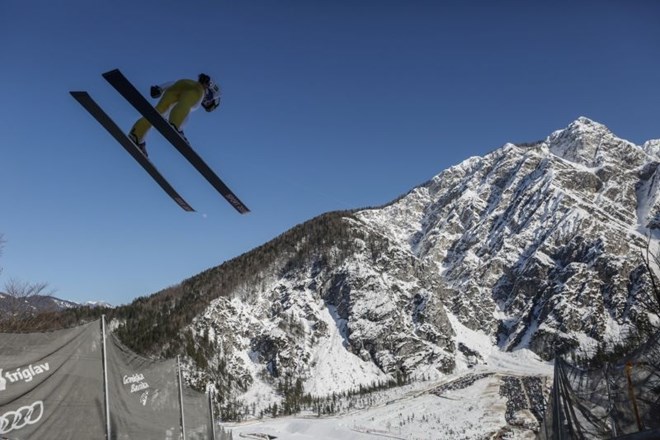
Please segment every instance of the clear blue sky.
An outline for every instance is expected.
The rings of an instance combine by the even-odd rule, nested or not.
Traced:
[[[296,225],[324,212],[384,204],[470,156],[482,155],[507,143],[539,140],[583,115],[605,124],[618,135],[639,144],[660,135],[660,1],[523,1],[283,0],[185,1],[1,0],[0,11],[2,105],[0,109],[0,230],[7,242],[0,260],[0,289],[9,278],[48,283],[59,297],[77,301],[104,300],[116,305],[155,292],[248,251]],[[69,95],[68,90],[87,90],[122,127],[129,128],[138,114],[99,75],[118,67],[146,94],[150,85],[207,72],[223,86],[223,106],[210,115],[201,110],[191,114],[185,132],[196,150],[252,210],[248,216],[238,215],[155,130],[147,140],[151,160],[199,213],[186,213],[173,203],[120,146]]]

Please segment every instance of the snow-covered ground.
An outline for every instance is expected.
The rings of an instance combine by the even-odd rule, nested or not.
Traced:
[[[505,419],[506,401],[499,393],[501,378],[495,374],[477,380],[467,388],[443,392],[440,396],[433,394],[427,389],[394,397],[389,401],[374,407],[333,417],[320,418],[312,417],[287,417],[248,422],[241,424],[224,424],[225,428],[232,430],[235,438],[270,438],[303,440],[388,438],[407,439],[475,439],[487,438],[501,431],[507,424]],[[533,439],[535,434],[530,430],[519,429],[510,431],[508,439]],[[389,394],[393,394],[403,390],[390,390]]]
[[[552,374],[552,364],[542,361],[529,350],[521,350],[511,353],[501,352],[485,334],[468,329],[449,313],[456,335],[455,344],[461,343],[482,356],[482,362],[472,368],[468,367],[468,360],[458,357],[456,372],[441,379],[415,383],[373,394],[373,406],[362,409],[354,409],[332,417],[317,417],[313,414],[272,419],[254,420],[238,424],[222,424],[227,429],[233,430],[233,438],[271,438],[301,440],[392,438],[399,439],[476,439],[488,438],[505,429],[507,439],[534,439],[534,434],[531,429],[509,427],[505,418],[507,399],[500,394],[504,376],[542,376],[548,385]],[[521,411],[517,416],[524,422],[535,422],[531,414]],[[453,387],[446,385],[466,378],[463,386]]]

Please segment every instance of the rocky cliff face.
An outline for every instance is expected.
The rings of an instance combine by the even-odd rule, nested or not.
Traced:
[[[276,384],[288,377],[303,378],[306,392],[321,396],[369,386],[400,374],[411,374],[421,368],[447,372],[453,371],[456,346],[452,339],[453,331],[445,313],[442,280],[408,251],[383,235],[368,229],[362,221],[350,214],[342,214],[339,219],[345,239],[333,244],[308,250],[305,255],[296,253],[275,258],[268,267],[262,267],[262,274],[269,274],[256,284],[249,283],[233,294],[215,300],[192,325],[196,339],[210,338],[218,349],[212,357],[211,365],[222,365],[222,371],[238,380],[239,388],[247,390],[258,382]],[[323,217],[311,222],[324,222]]]
[[[637,307],[637,296],[649,286],[640,256],[647,244],[646,235],[654,232],[660,207],[658,203],[658,161],[641,148],[615,137],[606,127],[581,117],[564,130],[555,132],[542,142],[521,146],[509,144],[482,158],[473,158],[442,173],[398,202],[383,209],[360,212],[357,216],[392,238],[441,275],[450,295],[446,304],[468,327],[482,329],[497,336],[500,347],[506,350],[527,347],[549,359],[556,349],[608,340],[614,334],[648,322],[647,314]],[[650,151],[653,143],[646,143],[645,150]]]
[[[660,227],[659,164],[660,141],[648,141],[642,148],[616,137],[606,127],[583,117],[543,141],[521,145],[509,144],[485,156],[472,158],[443,172],[386,207],[320,216],[271,244],[267,259],[262,255],[241,280],[228,286],[220,282],[226,268],[214,268],[187,284],[191,294],[211,294],[215,299],[189,326],[191,344],[209,365],[191,370],[191,381],[212,381],[225,392],[249,401],[275,399],[273,391],[286,378],[301,378],[305,391],[319,396],[352,389],[402,374],[414,377],[452,373],[458,362],[483,363],[483,349],[464,341],[458,344],[452,319],[491,338],[492,345],[506,352],[526,347],[546,359],[576,346],[588,350],[619,341],[622,335],[643,334],[659,322],[657,316],[640,306],[640,298],[650,292],[650,280],[641,257],[648,245],[653,253],[657,251],[657,232]]]

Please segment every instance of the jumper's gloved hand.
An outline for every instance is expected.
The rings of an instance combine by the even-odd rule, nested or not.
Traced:
[[[219,107],[221,99],[221,91],[219,85],[218,85],[212,81],[209,81],[205,89],[205,94],[201,104],[204,109],[208,112],[212,112]]]
[[[207,112],[211,112],[219,107],[219,102],[218,100],[214,100],[209,102],[204,102],[203,101],[202,106],[206,111]]]
[[[150,94],[152,98],[159,98],[162,94],[162,90],[159,86],[155,85],[156,86],[151,86],[150,90]]]

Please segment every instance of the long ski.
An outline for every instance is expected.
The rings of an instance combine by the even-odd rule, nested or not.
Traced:
[[[103,73],[104,78],[131,104],[189,161],[197,170],[239,213],[244,214],[250,211],[192,148],[186,140],[180,136],[178,132],[171,126],[118,69]]]
[[[145,156],[97,103],[91,97],[87,92],[81,91],[71,91],[70,94],[107,130],[159,185],[181,208],[189,212],[194,212],[194,210],[176,191],[149,160]]]

